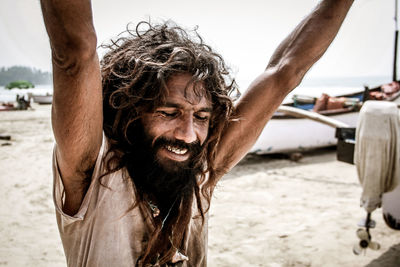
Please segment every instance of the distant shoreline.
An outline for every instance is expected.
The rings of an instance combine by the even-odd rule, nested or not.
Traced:
[[[23,89],[16,89],[16,88],[9,90],[10,89],[5,89],[4,86],[0,86],[0,102],[14,102],[16,101],[16,97],[17,95],[21,96],[25,96],[25,99],[28,99],[28,93],[31,93],[37,95],[41,95],[52,94],[53,92],[53,85],[51,84],[37,84],[39,85],[35,85],[35,88]]]
[[[362,90],[364,86],[368,86],[371,88],[387,83],[391,82],[391,78],[388,76],[358,76],[356,77],[331,77],[305,78],[301,84],[286,98],[285,102],[291,99],[292,94],[298,94],[307,95],[315,97],[319,97],[323,92],[333,96],[336,95],[341,95]],[[36,88],[24,89],[15,89],[9,90],[4,88],[4,86],[0,86],[0,102],[11,102],[15,101],[16,95],[25,95],[30,92],[36,94],[45,94],[49,93],[52,94],[53,89],[51,84],[39,84],[34,86]],[[244,91],[242,87],[241,92],[243,93]]]

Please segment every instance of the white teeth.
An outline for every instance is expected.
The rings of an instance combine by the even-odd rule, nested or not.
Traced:
[[[172,152],[176,154],[182,155],[186,153],[188,150],[186,148],[182,149],[174,147],[167,145],[166,147],[168,151]]]

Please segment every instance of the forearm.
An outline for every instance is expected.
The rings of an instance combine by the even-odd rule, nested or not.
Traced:
[[[324,0],[317,6],[311,14],[307,16],[279,46],[273,55],[266,70],[251,83],[249,87],[236,106],[235,115],[239,120],[230,123],[224,131],[219,144],[218,151],[215,161],[215,166],[219,166],[226,171],[235,165],[247,152],[255,142],[267,122],[272,116],[287,94],[299,84],[307,71],[324,53],[336,35],[353,1],[351,0]]]
[[[325,0],[320,2],[317,6],[293,31],[289,36],[285,38],[276,50],[271,58],[267,68],[275,68],[279,69],[289,65],[287,69],[291,70],[292,83],[292,87],[296,86],[301,80],[305,74],[311,67],[325,52],[335,37],[354,0]]]

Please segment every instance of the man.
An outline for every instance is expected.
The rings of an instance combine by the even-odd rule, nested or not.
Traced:
[[[254,143],[265,125],[287,94],[298,85],[309,68],[320,58],[334,38],[351,5],[353,0],[326,0],[321,2],[278,47],[264,72],[256,78],[235,107],[229,95],[236,88],[220,55],[216,53],[197,36],[191,36],[179,27],[171,24],[157,25],[141,23],[135,31],[128,31],[128,35],[113,42],[100,64],[96,52],[96,36],[92,21],[91,4],[89,0],[41,0],[44,19],[51,43],[53,59],[54,93],[52,115],[53,128],[57,144],[54,151],[54,196],[60,233],[69,266],[206,266],[208,209],[213,190],[218,180],[242,158]]]

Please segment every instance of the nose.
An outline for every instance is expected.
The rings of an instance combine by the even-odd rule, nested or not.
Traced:
[[[179,121],[177,126],[175,129],[174,133],[174,137],[178,140],[184,141],[185,142],[189,144],[194,142],[198,139],[197,138],[194,127],[193,120],[192,116],[183,116],[182,117]]]

